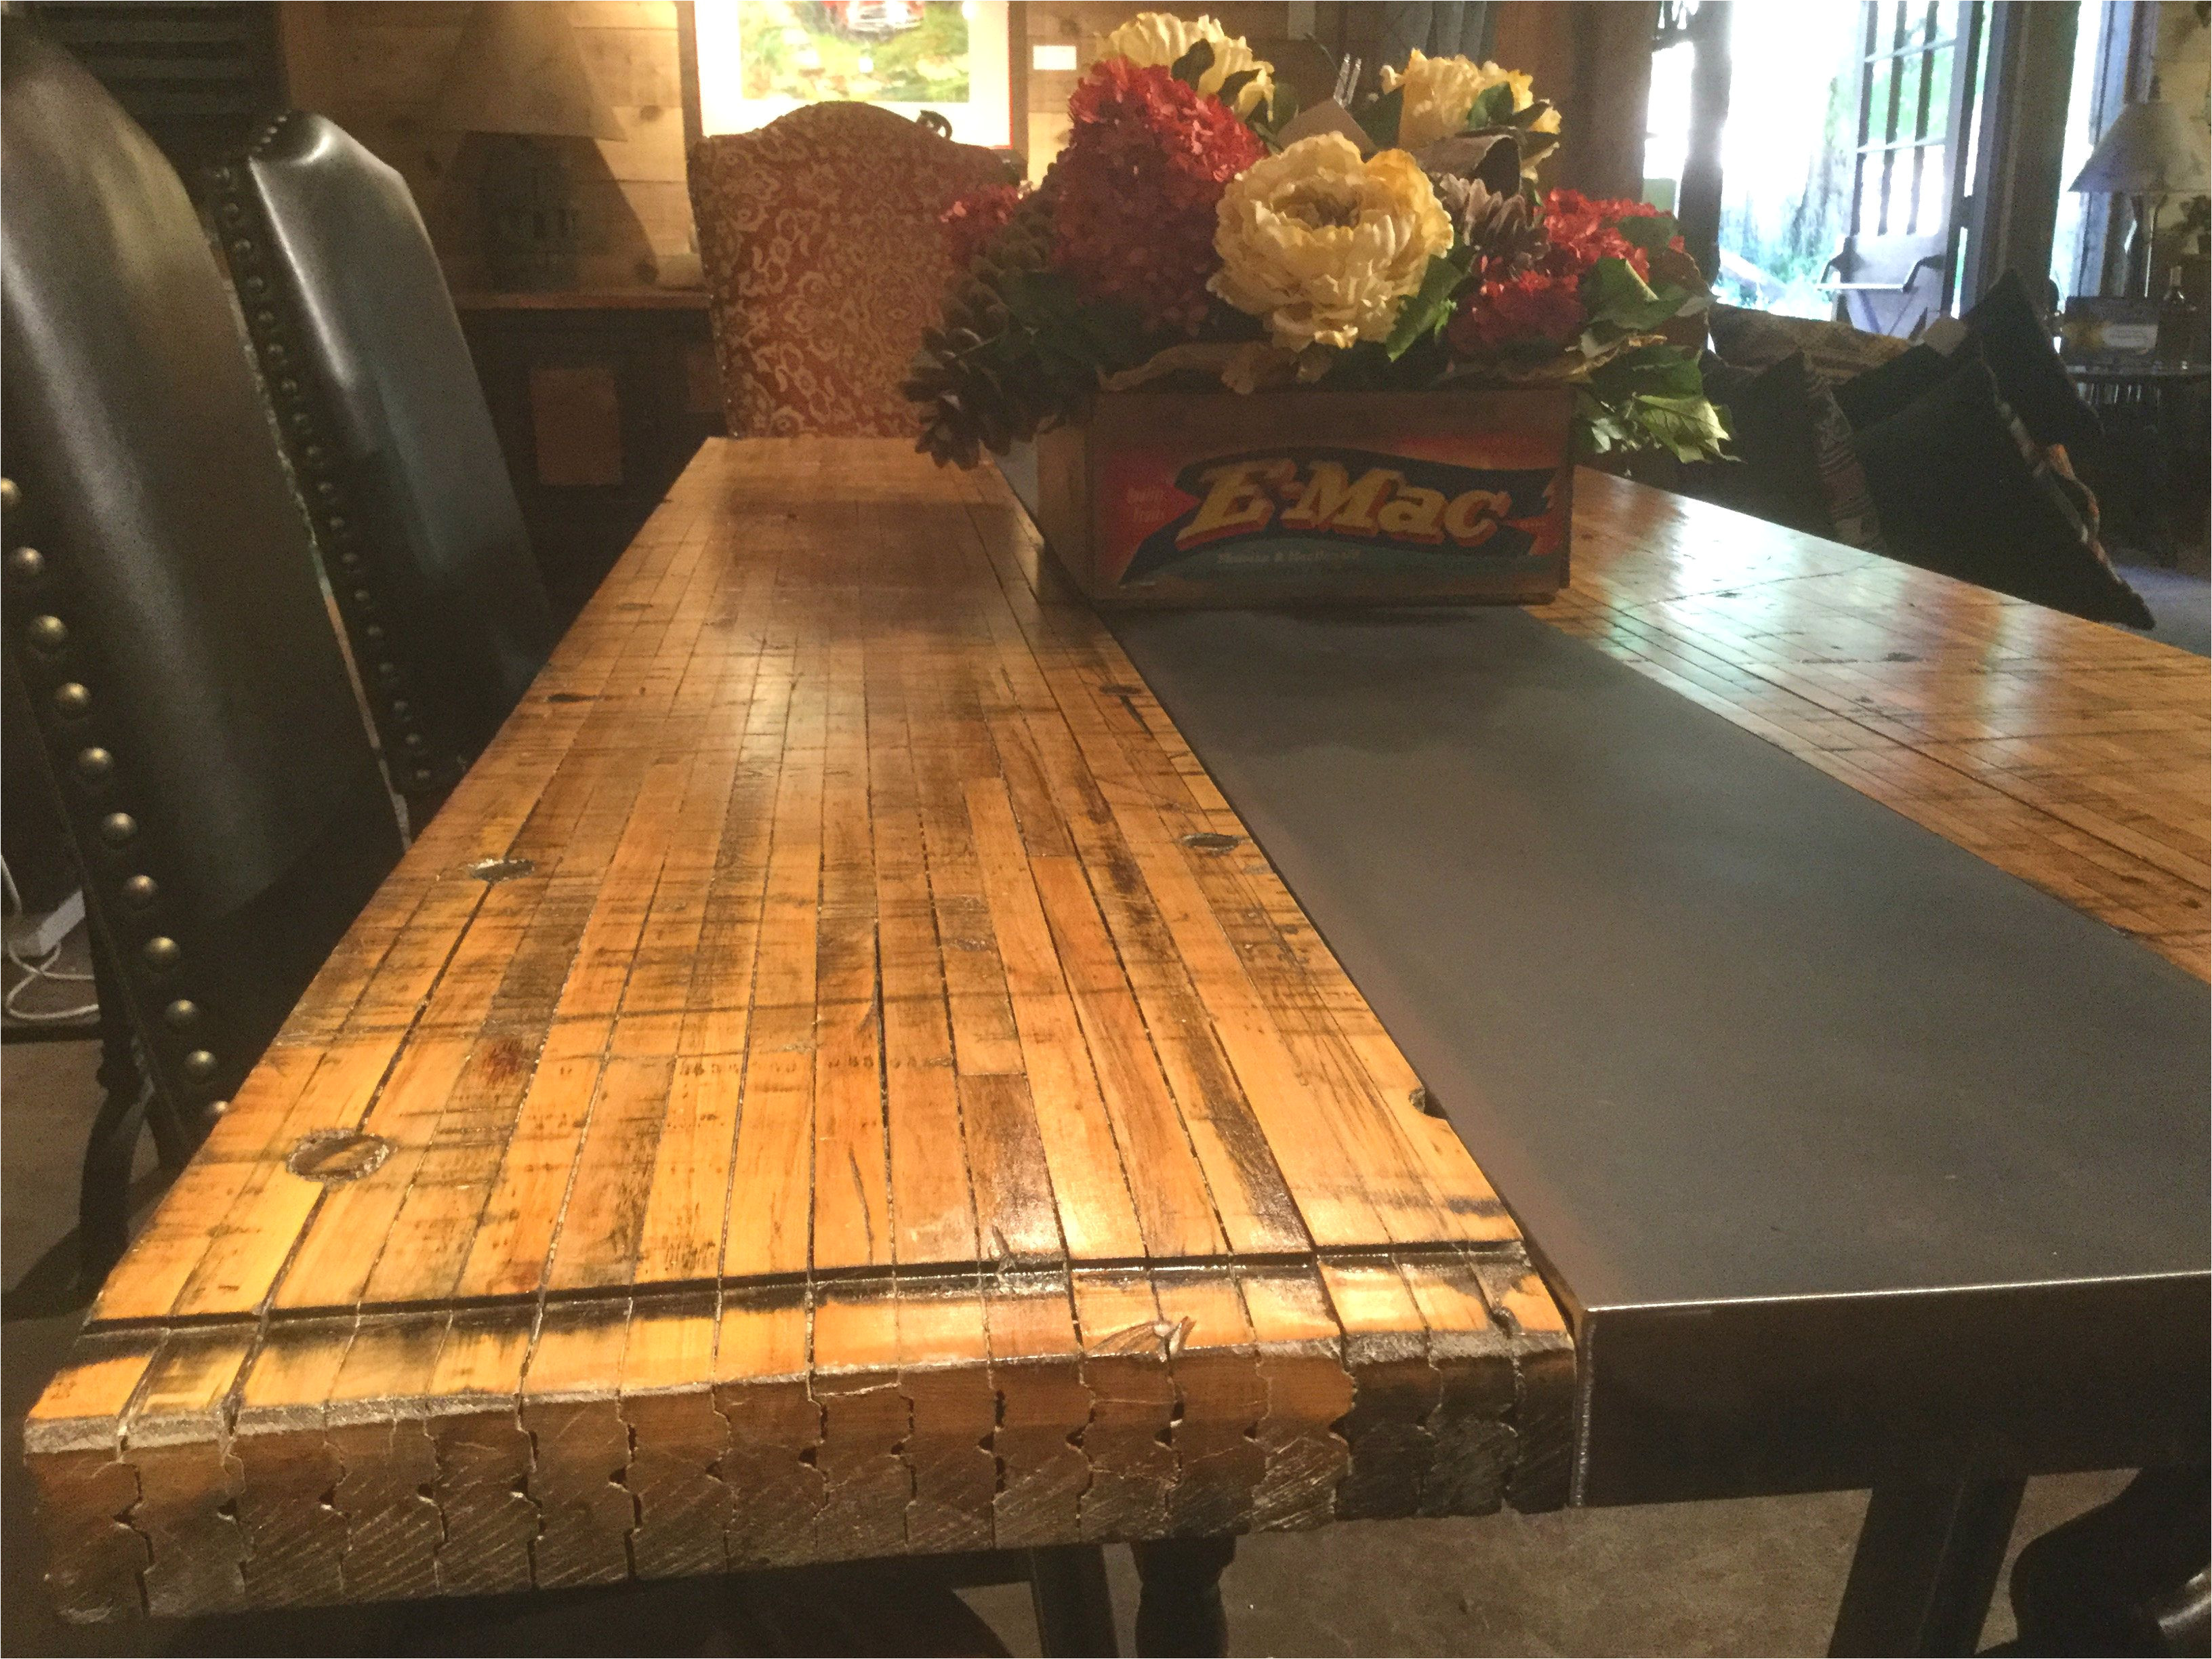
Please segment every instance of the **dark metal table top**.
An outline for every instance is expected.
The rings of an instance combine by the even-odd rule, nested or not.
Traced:
[[[1577,1496],[1598,1503],[1867,1485],[1899,1468],[1969,1464],[2032,1472],[2203,1455],[2207,1328],[2208,999],[2203,983],[2130,940],[1584,644],[1516,611],[1442,610],[1370,614],[1191,613],[1115,617],[1124,647],[1498,1185],[1575,1312],[1583,1371]]]

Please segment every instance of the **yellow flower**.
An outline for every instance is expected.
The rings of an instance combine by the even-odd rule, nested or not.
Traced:
[[[1236,106],[1239,114],[1249,114],[1272,96],[1272,64],[1255,57],[1243,37],[1231,37],[1211,15],[1202,15],[1194,21],[1168,13],[1149,12],[1139,14],[1104,37],[1101,58],[1122,57],[1139,66],[1172,67],[1201,39],[1212,45],[1213,62],[1199,81],[1200,92],[1216,94],[1228,77],[1248,70],[1256,70],[1256,77],[1238,94]]]
[[[1398,143],[1413,151],[1437,139],[1461,132],[1477,97],[1498,84],[1511,86],[1514,110],[1526,109],[1534,101],[1529,74],[1504,69],[1493,62],[1478,64],[1463,57],[1430,58],[1414,48],[1403,74],[1386,67],[1380,72],[1384,92],[1403,87],[1404,95]],[[1533,130],[1549,133],[1559,131],[1559,112],[1553,107],[1537,118]]]
[[[1259,161],[1229,185],[1218,206],[1215,247],[1224,264],[1208,286],[1237,308],[1266,319],[1274,343],[1297,350],[1314,342],[1336,348],[1388,337],[1404,298],[1419,289],[1431,259],[1451,248],[1453,228],[1426,176],[1405,150],[1386,149],[1363,162],[1357,147],[1341,134],[1328,133],[1307,138]]]

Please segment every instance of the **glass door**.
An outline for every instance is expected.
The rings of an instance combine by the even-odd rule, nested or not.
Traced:
[[[1870,332],[1905,336],[1954,307],[1964,251],[1967,183],[1973,176],[1979,83],[1986,74],[1985,5],[1939,3],[1937,0],[1868,0],[1862,9],[1856,136],[1848,224],[1827,278],[1839,319]]]

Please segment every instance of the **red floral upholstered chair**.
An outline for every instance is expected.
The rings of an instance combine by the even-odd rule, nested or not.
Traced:
[[[711,312],[730,430],[733,435],[908,435],[919,431],[918,412],[898,392],[923,330],[935,321],[952,270],[939,216],[959,196],[1006,179],[1006,166],[991,150],[954,143],[891,112],[865,104],[835,103],[805,106],[754,132],[706,137],[690,150],[689,183],[711,294]]]

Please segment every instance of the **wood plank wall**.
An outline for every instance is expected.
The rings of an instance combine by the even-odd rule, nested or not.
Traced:
[[[408,178],[455,289],[484,287],[472,145],[429,125],[434,101],[466,21],[465,7],[430,0],[283,0],[280,11],[292,100],[335,118]],[[570,10],[592,71],[629,131],[623,142],[570,141],[585,240],[580,285],[588,289],[696,283],[696,242],[686,192],[677,0],[574,0]],[[1596,6],[1565,0],[1510,0],[1497,8],[1494,57],[1535,75],[1538,90],[1561,106],[1569,131],[1546,182],[1608,195],[1640,195],[1643,132],[1650,76],[1650,0]],[[1310,7],[1310,36],[1291,38],[1291,8],[1275,0],[1210,0],[1207,5],[1160,8],[1193,15],[1206,10],[1250,42],[1307,100],[1326,92],[1340,56],[1362,57],[1371,83],[1386,6],[1322,0]],[[1143,7],[1128,0],[1027,0],[1015,8],[1015,52],[1047,42],[1075,46],[1075,71],[1030,71],[1017,143],[1025,143],[1035,177],[1065,141],[1066,99],[1106,34]]]
[[[281,11],[289,92],[293,103],[328,115],[404,175],[416,197],[453,287],[463,291],[487,287],[476,193],[476,144],[430,125],[434,106],[469,15],[465,5],[392,0],[284,0]],[[675,0],[574,0],[569,9],[591,74],[628,131],[623,141],[567,140],[583,240],[579,285],[587,289],[698,284],[696,248],[686,188]]]
[[[1565,137],[1556,153],[1544,166],[1542,185],[1607,197],[1641,198],[1643,189],[1643,154],[1651,69],[1651,40],[1658,9],[1652,0],[1620,0],[1614,3],[1589,3],[1571,0],[1510,0],[1498,7],[1492,54],[1498,63],[1533,74],[1536,93],[1560,107]]]
[[[1560,106],[1569,136],[1546,171],[1545,183],[1603,195],[1640,198],[1655,4],[1650,0],[1599,4],[1568,0],[1508,0],[1497,7],[1492,55],[1499,64],[1533,73],[1538,92]],[[1364,86],[1373,86],[1387,6],[1378,4],[1316,3],[1309,37],[1291,38],[1289,6],[1249,0],[1218,0],[1206,7],[1158,7],[1187,15],[1206,10],[1276,64],[1280,76],[1308,102],[1328,91],[1337,60],[1350,55],[1364,60]],[[1079,68],[1074,72],[1030,71],[1028,97],[1028,151],[1032,178],[1039,175],[1066,139],[1066,103],[1078,77],[1095,59],[1104,35],[1140,8],[1122,0],[1035,0],[1018,7],[1018,52],[1044,42],[1074,44]]]

